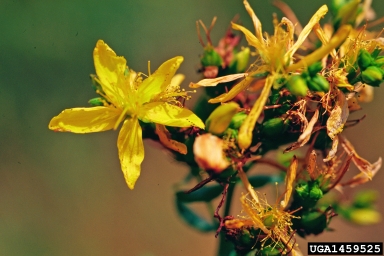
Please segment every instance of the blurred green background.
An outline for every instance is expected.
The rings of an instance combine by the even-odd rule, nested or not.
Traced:
[[[196,34],[195,21],[201,19],[208,25],[214,15],[219,17],[212,34],[215,45],[225,32],[230,21],[236,14],[240,14],[242,23],[251,29],[251,21],[240,1],[205,0],[183,1],[172,0],[98,1],[0,0],[0,144],[0,255],[214,255],[217,241],[212,234],[200,234],[186,226],[178,217],[174,207],[172,186],[186,174],[188,169],[164,154],[158,146],[150,141],[145,142],[146,157],[142,166],[142,174],[134,190],[130,191],[127,187],[120,169],[116,146],[117,132],[108,132],[84,135],[48,131],[49,120],[66,108],[87,106],[87,101],[96,96],[90,85],[89,74],[94,73],[92,51],[98,39],[103,39],[120,55],[125,56],[130,67],[136,70],[146,72],[149,59],[153,71],[164,61],[179,54],[186,58],[179,71],[187,75],[185,86],[191,81],[198,81],[200,77],[196,72],[202,48]],[[372,162],[384,155],[383,120],[383,109],[384,88],[375,89],[375,102],[363,106],[364,110],[352,116],[357,118],[367,113],[367,118],[359,125],[346,132],[360,154]],[[348,225],[339,219],[331,224],[337,231],[309,239],[321,241],[383,241],[383,224],[363,228]],[[304,25],[323,1],[290,0],[290,4]],[[270,1],[256,1],[250,0],[266,31],[271,31],[271,13],[277,9],[271,6]],[[383,195],[383,170],[364,188],[380,188]],[[384,3],[380,1],[374,1],[375,10],[382,16]],[[384,212],[384,198],[380,199],[380,211]],[[232,214],[239,214],[238,202]],[[302,249],[306,252],[306,242],[301,242]]]

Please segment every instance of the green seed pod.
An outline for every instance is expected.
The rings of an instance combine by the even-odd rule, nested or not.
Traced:
[[[204,50],[204,51],[203,55],[201,59],[201,63],[203,67],[214,66],[220,67],[223,63],[223,60],[219,54],[211,47],[206,47]]]
[[[383,71],[379,68],[375,66],[370,66],[361,73],[363,82],[364,82],[372,86],[379,86],[380,84],[383,80]]]
[[[266,216],[263,221],[264,225],[268,228],[270,228],[274,226],[275,224],[275,218],[273,214],[273,213],[271,214]]]
[[[310,234],[314,234],[316,235],[322,233],[327,227],[327,220],[326,213],[315,211],[311,211],[313,212],[308,212],[304,213],[301,217],[301,225],[304,230],[305,228],[305,233],[309,235]]]
[[[239,106],[238,104],[234,102],[230,102],[230,103],[220,105],[213,111],[206,121],[206,130],[211,133],[215,135],[221,135],[228,127],[231,122],[234,115],[238,112]]]
[[[299,75],[292,75],[288,80],[286,84],[287,89],[294,95],[297,96],[306,96],[308,89],[305,79],[303,78]]]
[[[315,62],[315,63],[309,66],[308,68],[308,72],[310,76],[314,76],[323,69],[323,67],[321,63],[322,62]]]
[[[108,105],[107,101],[103,98],[102,97],[98,97],[96,98],[91,99],[87,102],[92,106],[103,106]]]
[[[263,122],[262,126],[261,131],[265,136],[271,137],[279,135],[283,133],[285,127],[283,118],[277,117],[279,118],[273,118]]]
[[[360,49],[359,54],[357,60],[359,66],[361,70],[364,70],[370,66],[371,66],[374,60],[371,55],[368,51],[364,49]]]
[[[318,92],[322,91],[322,88],[319,86],[321,85],[319,85],[311,79],[309,80],[307,80],[307,82],[309,90],[316,92]]]
[[[312,81],[318,85],[321,89],[320,91],[327,92],[328,92],[330,87],[329,83],[326,78],[319,74],[317,74],[310,80]]]

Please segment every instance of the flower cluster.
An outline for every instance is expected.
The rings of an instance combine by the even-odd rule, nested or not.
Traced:
[[[233,249],[240,255],[251,253],[258,255],[302,255],[295,238],[297,234],[303,237],[313,234],[317,235],[327,230],[333,217],[339,215],[351,222],[364,225],[377,223],[381,216],[373,207],[377,196],[372,192],[358,194],[350,204],[335,196],[347,186],[353,187],[371,181],[381,167],[381,157],[374,164],[361,157],[343,134],[344,130],[358,123],[363,119],[351,120],[348,115],[361,109],[360,103],[373,100],[373,87],[378,87],[384,80],[384,42],[379,33],[366,31],[369,24],[360,24],[373,17],[369,0],[362,3],[358,0],[332,1],[330,7],[333,20],[321,26],[320,22],[329,10],[326,4],[320,7],[305,26],[301,26],[292,10],[282,1],[273,2],[286,16],[279,20],[277,16],[273,17],[274,30],[271,35],[263,31],[261,23],[248,1],[244,0],[244,5],[253,22],[255,33],[234,22],[215,48],[210,37],[216,18],[208,29],[201,21],[197,22],[199,40],[204,47],[200,71],[204,77],[201,81],[189,84],[191,88],[204,88],[204,92],[193,112],[183,106],[183,100],[191,96],[179,87],[184,76],[175,74],[184,58],[176,57],[163,63],[156,72],[147,76],[129,69],[124,58],[117,56],[102,40],[98,41],[94,53],[96,75],[91,76],[94,88],[100,96],[89,101],[92,107],[66,109],[50,121],[49,129],[79,133],[98,132],[117,128],[122,123],[118,139],[118,146],[121,165],[128,187],[133,189],[140,173],[140,165],[144,157],[143,138],[150,138],[158,141],[173,152],[175,159],[190,166],[190,174],[176,186],[176,205],[181,217],[194,228],[204,232],[216,231],[216,236],[221,235],[219,255],[229,255]],[[272,204],[256,189],[271,184],[286,184],[279,200]],[[243,210],[237,217],[229,213],[234,188],[242,183],[246,191],[240,199]],[[195,202],[207,202],[215,220],[210,222],[197,214],[190,205]],[[280,170],[279,174],[251,175],[251,168],[258,163],[268,164]],[[344,177],[353,162],[359,171],[348,180]],[[273,150],[279,154],[276,161],[266,158],[265,154]],[[214,212],[211,201],[221,195],[221,199]],[[200,33],[201,25],[208,39],[205,45]],[[240,47],[241,35],[245,37],[248,47]],[[194,187],[184,190],[194,178],[197,183]],[[364,221],[364,216],[370,216],[370,221]]]

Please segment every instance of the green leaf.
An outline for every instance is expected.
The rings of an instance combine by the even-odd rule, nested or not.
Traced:
[[[194,228],[202,232],[206,232],[215,231],[217,228],[217,223],[211,223],[204,219],[204,218],[200,216],[185,204],[176,198],[176,204],[177,210],[181,218],[188,224]]]
[[[223,191],[223,187],[221,185],[215,184],[217,185],[205,186],[200,188],[190,193],[185,193],[184,191],[180,191],[176,192],[176,198],[181,202],[187,203],[196,202],[209,202],[220,195]]]
[[[284,181],[284,178],[280,175],[275,175],[271,176],[265,175],[257,175],[249,177],[249,181],[254,188],[262,187],[269,183],[282,182]]]

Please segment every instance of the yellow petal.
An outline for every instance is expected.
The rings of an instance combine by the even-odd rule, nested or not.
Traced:
[[[97,43],[93,53],[95,67],[97,76],[100,83],[107,99],[117,107],[123,107],[126,100],[123,100],[130,94],[129,87],[129,78],[126,83],[124,73],[126,69],[126,61],[124,57],[115,56],[116,54],[104,41],[100,40]]]
[[[186,145],[177,141],[171,139],[171,135],[164,125],[156,124],[156,133],[159,137],[161,143],[166,147],[173,150],[185,155],[187,154],[187,149]]]
[[[104,131],[112,129],[117,121],[121,112],[121,110],[111,107],[98,106],[100,107],[81,108],[77,108],[67,109],[63,111],[57,116],[52,119],[49,124],[49,129],[57,131],[69,132],[78,133],[87,133]]]
[[[312,17],[308,23],[303,29],[294,45],[287,51],[286,56],[290,57],[290,59],[293,55],[305,41],[312,29],[326,13],[327,13],[328,9],[326,5],[321,6],[318,10]]]
[[[341,133],[349,115],[348,103],[343,92],[340,91],[338,94],[338,102],[337,100],[336,105],[334,108],[331,112],[326,124],[328,136],[333,140],[337,134]]]
[[[220,77],[208,79],[205,79],[201,80],[197,83],[193,83],[191,82],[189,86],[191,88],[198,88],[202,86],[205,87],[211,87],[215,86],[220,83],[224,83],[233,81],[246,76],[248,74],[246,73],[241,73],[237,74],[234,74]]]
[[[183,108],[163,102],[152,102],[142,106],[138,115],[139,119],[145,122],[151,122],[160,124],[168,126],[179,127],[188,127],[195,126],[204,129],[205,125],[198,116],[197,116],[191,111],[185,108]]]
[[[239,30],[243,32],[249,45],[253,46],[258,50],[260,55],[263,59],[265,62],[269,63],[270,61],[268,57],[268,53],[266,48],[264,44],[254,35],[247,29],[245,27],[232,23],[232,28],[236,30]]]
[[[286,71],[291,72],[296,70],[300,68],[306,67],[312,64],[321,59],[336,48],[340,46],[345,40],[349,34],[352,29],[353,28],[349,25],[343,25],[343,26],[339,28],[335,34],[331,39],[327,45],[324,45],[310,54],[301,59],[300,61],[289,66]]]
[[[140,175],[141,165],[144,158],[144,148],[142,138],[142,130],[140,126],[137,118],[126,119],[123,125],[119,134],[117,143],[120,161],[122,170],[127,184],[130,189],[134,189],[135,184]]]
[[[248,87],[254,79],[253,77],[249,76],[246,77],[234,86],[232,88],[229,92],[225,93],[222,94],[217,97],[213,98],[209,100],[209,103],[213,103],[226,102],[231,100]]]
[[[157,95],[166,90],[167,86],[171,84],[171,81],[176,72],[183,61],[183,56],[177,56],[165,62],[152,74],[139,85],[138,91],[139,99],[139,103],[142,104],[149,102],[151,98]]]
[[[268,98],[270,90],[272,86],[275,79],[275,75],[270,75],[266,80],[266,82],[264,87],[261,93],[259,98],[256,101],[249,114],[244,121],[240,128],[238,136],[238,143],[241,149],[245,149],[249,147],[251,145],[252,139],[252,133],[256,123],[257,119],[259,118],[262,111]]]
[[[287,206],[291,196],[293,189],[293,184],[295,180],[296,176],[296,173],[298,165],[298,159],[294,156],[291,162],[286,175],[285,182],[286,186],[286,190],[283,201],[281,201],[281,208],[283,208],[283,209]]]
[[[260,21],[255,14],[253,10],[249,4],[247,0],[244,0],[243,2],[248,13],[251,16],[255,30],[256,37],[260,40],[263,40],[262,31],[262,25]]]

